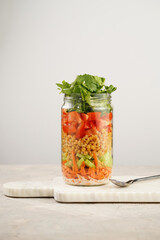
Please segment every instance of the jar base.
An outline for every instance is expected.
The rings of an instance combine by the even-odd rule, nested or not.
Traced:
[[[64,180],[65,183],[70,185],[83,186],[97,186],[104,185],[109,183],[109,178],[105,178],[105,179],[98,180],[91,178],[88,180],[81,176],[79,178],[75,179],[73,179],[67,178],[63,176]]]

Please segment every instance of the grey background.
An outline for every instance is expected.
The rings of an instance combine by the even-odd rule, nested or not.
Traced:
[[[139,0],[109,0],[58,0],[54,1],[44,0],[0,0],[0,7],[0,126],[0,163],[60,163],[60,110],[64,97],[58,93],[55,83],[65,79],[70,82],[74,80],[77,74],[89,73],[106,77],[106,83],[115,85],[119,88],[113,95],[114,117],[114,164],[147,165],[159,164],[160,154],[159,147],[160,137],[160,110],[159,106],[160,94],[160,1],[152,0],[145,1]]]

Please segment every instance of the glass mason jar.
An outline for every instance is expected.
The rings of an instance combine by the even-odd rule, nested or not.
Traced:
[[[112,168],[112,119],[113,115],[112,113],[111,98],[110,94],[106,93],[99,94],[92,94],[90,98],[90,104],[88,104],[82,100],[81,95],[77,94],[72,94],[72,96],[64,96],[64,103],[62,107],[62,171],[64,179],[67,184],[78,185],[97,185],[106,184],[111,176]]]

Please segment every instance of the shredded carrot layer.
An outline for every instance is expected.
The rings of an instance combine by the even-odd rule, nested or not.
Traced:
[[[99,168],[98,163],[98,159],[95,152],[93,154],[94,162],[96,167],[96,171],[98,175],[99,173]]]
[[[75,154],[74,150],[72,150],[72,154],[73,166],[73,172],[77,173],[78,171],[78,167],[77,166]]]
[[[73,170],[70,168],[64,165],[62,165],[62,170],[65,177],[71,179],[77,179],[79,174],[80,175],[82,176],[86,179],[89,180],[91,178],[98,180],[105,179],[103,178],[107,178],[111,175],[112,169],[109,167],[99,167],[98,172],[97,172],[95,168],[89,168],[85,167],[85,163],[84,165],[83,163],[79,171],[77,165],[73,164]]]

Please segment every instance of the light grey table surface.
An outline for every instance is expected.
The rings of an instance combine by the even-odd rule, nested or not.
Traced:
[[[56,165],[0,165],[0,240],[62,240],[86,240],[90,239],[95,240],[101,239],[102,240],[116,239],[123,240],[160,240],[160,204],[108,204],[104,203],[74,204],[67,204],[55,202],[54,198],[10,198],[3,196],[2,189],[3,183],[10,181],[52,180],[56,176],[60,175],[60,168]],[[154,167],[136,167],[118,166],[114,168],[113,175],[145,175],[160,174],[160,166]]]

